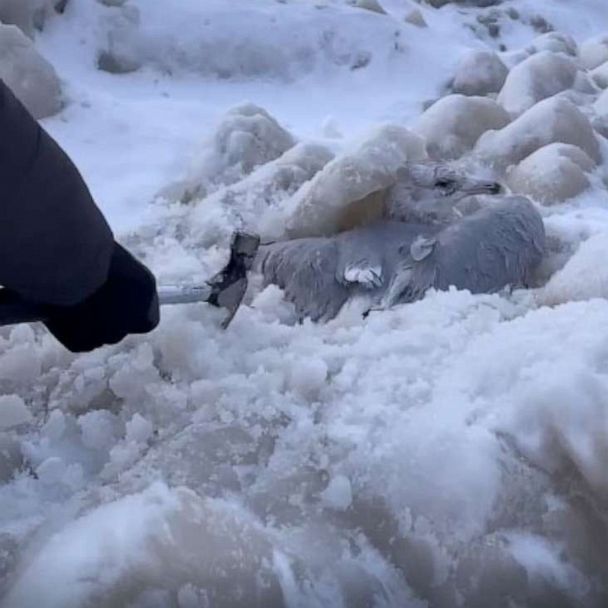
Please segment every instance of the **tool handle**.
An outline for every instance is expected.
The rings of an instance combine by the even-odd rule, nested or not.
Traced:
[[[16,293],[10,290],[0,288],[0,326],[34,322],[43,322],[49,317],[48,308],[44,305],[25,301]],[[162,305],[201,302],[206,300],[212,290],[206,285],[201,286],[195,285],[193,286],[166,286],[158,288],[159,302]]]

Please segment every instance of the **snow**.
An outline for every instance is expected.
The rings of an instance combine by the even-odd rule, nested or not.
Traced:
[[[299,323],[277,287],[253,290],[226,332],[220,328],[223,312],[204,305],[168,306],[156,331],[81,356],[68,353],[39,325],[0,329],[0,604],[3,608],[113,606],[126,608],[236,606],[451,608],[455,606],[603,606],[608,602],[606,532],[608,428],[607,305],[608,197],[604,184],[606,143],[588,125],[597,93],[589,93],[578,108],[560,97],[541,100],[507,127],[483,133],[471,156],[476,133],[465,132],[464,165],[495,161],[500,171],[538,151],[534,179],[557,173],[564,144],[577,145],[598,167],[583,168],[589,185],[573,198],[541,208],[551,244],[547,267],[559,270],[539,288],[484,296],[455,291],[428,294],[422,301],[361,317],[349,309],[327,324]],[[227,239],[234,228],[254,228],[275,239],[290,229],[312,232],[337,228],[350,204],[390,185],[401,162],[424,151],[413,130],[429,101],[444,98],[461,58],[473,51],[494,51],[510,68],[534,50],[562,53],[577,42],[584,70],[606,61],[603,33],[604,0],[509,0],[487,8],[449,2],[437,10],[426,3],[417,6],[429,27],[421,29],[403,19],[416,6],[407,0],[379,0],[385,15],[338,0],[230,1],[200,0],[101,2],[71,0],[62,15],[49,14],[41,31],[33,29],[35,47],[60,76],[67,106],[43,123],[75,160],[121,241],[149,264],[163,284],[203,280],[225,263]],[[539,36],[531,23],[538,14],[566,37]],[[126,68],[117,73],[96,69],[105,52]],[[476,20],[498,9],[496,39]],[[184,200],[184,185],[202,186]]]
[[[596,298],[608,298],[608,279],[601,264],[596,263],[606,254],[608,246],[608,240],[605,233],[599,233],[584,241],[562,269],[555,273],[541,291],[538,296],[542,303],[550,305],[562,304],[571,301],[584,301]]]
[[[17,395],[2,395],[0,398],[0,429],[7,429],[29,422],[32,418],[31,414],[22,398]]]

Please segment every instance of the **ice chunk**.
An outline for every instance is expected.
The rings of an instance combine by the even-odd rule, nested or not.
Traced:
[[[577,67],[574,61],[567,56],[546,51],[542,51],[527,58],[512,69],[507,77],[503,87],[498,96],[497,100],[512,116],[518,116],[542,100],[573,87],[577,76]]]
[[[416,8],[413,8],[405,15],[404,20],[405,22],[420,28],[424,28],[429,27],[420,9]]]
[[[602,261],[608,258],[608,233],[603,232],[595,235],[584,241],[563,268],[555,273],[548,282],[538,293],[537,297],[540,303],[547,305],[555,305],[573,301],[584,301],[593,298],[601,298],[608,299],[608,269]]]
[[[227,243],[235,229],[249,230],[259,234],[264,238],[275,238],[284,234],[285,214],[285,205],[289,198],[305,183],[316,175],[335,155],[325,146],[309,143],[302,143],[294,146],[277,159],[257,168],[254,172],[238,182],[219,189],[200,202],[193,210],[190,225],[193,233],[201,243],[210,245],[220,242]]]
[[[110,412],[103,410],[95,410],[97,411],[88,412],[78,417],[78,424],[81,431],[82,441],[85,446],[92,449],[109,451],[111,447],[118,439],[116,416]]]
[[[5,432],[0,432],[0,484],[7,483],[20,468],[23,464],[23,457],[21,451],[19,442],[11,433]],[[0,567],[0,580],[2,580],[1,573]],[[0,548],[0,557],[2,552]],[[1,564],[1,556],[0,561]]]
[[[413,125],[413,130],[425,138],[429,156],[434,159],[456,159],[471,149],[482,134],[489,130],[501,129],[510,122],[509,114],[493,100],[482,97],[470,97],[462,95],[450,95],[441,99],[431,106]]]
[[[540,148],[551,143],[560,142],[577,146],[596,162],[601,158],[598,140],[588,119],[574,104],[557,96],[539,102],[513,122],[501,130],[488,132],[481,136],[474,149],[475,153],[484,160],[498,167],[505,168],[510,165],[516,164]]]
[[[28,408],[22,398],[17,395],[2,395],[0,398],[0,430],[7,429],[32,421],[32,416]]]
[[[154,425],[138,413],[136,413],[126,425],[126,439],[128,442],[145,443],[152,437],[154,430]]]
[[[59,112],[62,106],[62,95],[59,79],[52,65],[40,55],[29,38],[15,25],[0,25],[0,78],[6,83],[34,117],[38,119],[51,116]]]
[[[570,144],[552,143],[538,150],[526,158],[508,173],[507,182],[510,188],[517,193],[527,195],[544,204],[549,205],[561,202],[578,195],[591,185],[585,172],[592,171],[596,164],[588,155],[579,148]]]
[[[379,2],[376,0],[355,0],[354,6],[380,14],[386,14],[386,12]]]
[[[385,125],[374,130],[351,151],[337,157],[326,165],[312,180],[304,184],[289,203],[287,227],[287,232],[291,237],[330,234],[336,231],[354,205],[369,195],[387,188],[396,182],[398,169],[407,161],[420,160],[425,157],[424,144],[421,138],[401,126],[393,125]]]
[[[106,19],[106,28],[108,29],[107,40],[98,52],[97,66],[100,70],[115,74],[123,74],[135,71],[141,67],[142,60],[132,46],[134,34],[140,22],[140,13],[137,6],[129,4],[120,10],[112,12]],[[122,7],[123,3],[112,5]]]
[[[471,50],[462,57],[457,66],[452,87],[454,93],[472,96],[482,96],[500,91],[510,71],[495,52],[483,50]]]
[[[345,475],[335,475],[331,480],[327,487],[321,494],[322,501],[331,508],[342,511],[347,509],[352,504],[352,490],[350,480]]]
[[[608,60],[599,66],[590,71],[590,76],[595,84],[599,87],[603,89],[608,88]]]
[[[278,158],[295,145],[295,138],[284,128],[264,109],[252,103],[245,103],[229,110],[221,120],[202,152],[193,162],[184,180],[170,187],[162,195],[168,198],[181,198],[183,202],[204,197],[208,188],[235,183],[251,173],[256,168]]]
[[[608,60],[608,36],[601,36],[589,39],[583,42],[579,48],[579,53],[580,57],[579,62],[582,68],[592,70]]]
[[[51,536],[22,571],[5,599],[7,607],[74,608],[92,603],[121,606],[131,605],[134,597],[150,597],[171,589],[174,581],[188,582],[204,589],[210,606],[243,606],[243,596],[251,606],[282,606],[282,593],[272,569],[272,548],[264,532],[235,508],[221,501],[204,500],[185,488],[172,490],[161,484],[156,484],[139,494],[128,496],[99,507],[69,523]],[[169,589],[163,589],[163,581],[168,581]]]
[[[598,116],[603,117],[608,117],[608,89],[601,94],[594,104],[594,109]]]
[[[559,32],[551,31],[539,36],[534,40],[529,48],[529,51],[535,53],[545,51],[556,53],[562,53],[574,57],[576,57],[578,53],[578,47],[576,42],[570,35]]]
[[[321,390],[325,385],[328,373],[328,366],[322,358],[312,357],[304,361],[297,361],[291,367],[290,380],[290,385],[295,391],[308,399],[312,400],[317,398]]]
[[[32,37],[35,29],[42,29],[47,14],[53,9],[61,12],[66,0],[0,0],[0,21],[5,24],[18,26],[27,36]]]

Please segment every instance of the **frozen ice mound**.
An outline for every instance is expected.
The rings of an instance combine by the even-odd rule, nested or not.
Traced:
[[[261,166],[250,175],[233,184],[220,188],[202,200],[198,201],[188,220],[191,235],[199,244],[210,245],[222,240],[227,242],[234,229],[251,230],[266,239],[283,236],[289,198],[296,193],[302,185],[309,181],[331,161],[334,156],[332,152],[323,145],[311,143],[300,143],[291,148],[278,158]]]
[[[573,87],[577,76],[577,67],[574,61],[565,55],[546,51],[542,51],[531,56],[512,68],[496,100],[513,116],[518,116],[542,100]]]
[[[200,199],[209,192],[219,187],[237,182],[251,173],[255,168],[275,160],[295,145],[295,138],[264,109],[252,103],[244,103],[229,110],[221,119],[208,139],[202,147],[201,152],[192,162],[183,180],[166,188],[161,194],[171,200],[179,199],[183,202]]]
[[[424,138],[429,156],[434,159],[456,159],[472,149],[481,135],[487,131],[501,129],[510,123],[510,116],[501,106],[491,99],[483,97],[459,95],[454,94],[442,98],[425,111],[412,125],[412,130]]]
[[[377,216],[382,215],[382,208],[366,197],[372,194],[384,190],[396,183],[398,170],[408,161],[423,160],[426,156],[423,138],[398,125],[384,125],[367,134],[361,141],[351,145],[348,151],[339,155],[300,188],[288,203],[287,213],[286,232],[291,237],[315,236],[335,233],[340,227],[353,222],[350,215]]]
[[[583,242],[562,269],[558,270],[538,293],[539,302],[546,305],[556,305],[574,301],[585,301],[594,298],[608,299],[608,274],[602,261],[608,253],[608,234],[603,232],[592,236]]]
[[[482,96],[492,93],[498,93],[501,89],[509,72],[509,70],[496,53],[488,50],[470,50],[462,57],[458,64],[452,85],[452,89],[454,93],[472,96]]]
[[[579,47],[579,63],[583,69],[592,70],[608,60],[608,36],[602,35],[603,36],[594,37],[581,43]]]
[[[252,172],[255,167],[276,159],[296,144],[293,136],[285,129],[264,109],[252,103],[247,103],[236,107],[229,111],[219,125],[213,137],[213,155],[208,168],[214,181],[229,183]]]
[[[533,40],[532,44],[527,48],[530,52],[535,53],[546,51],[557,53],[561,53],[573,57],[577,57],[578,53],[578,46],[575,40],[569,35],[559,32],[552,31],[545,33]]]
[[[273,549],[264,532],[245,514],[221,501],[205,500],[185,488],[171,490],[160,483],[140,493],[120,499],[81,517],[61,531],[51,536],[9,595],[3,606],[25,608],[44,605],[50,608],[76,608],[89,603],[93,597],[99,598],[97,606],[150,606],[151,590],[158,588],[161,579],[170,580],[170,590],[183,596],[202,593],[200,600],[216,606],[237,605],[247,597],[253,606],[280,605],[282,594],[273,565]],[[170,593],[160,594],[160,600],[169,599]],[[50,584],[57,590],[49,596]]]
[[[353,70],[364,68],[372,61],[389,61],[400,58],[402,51],[395,47],[395,22],[386,16],[344,5],[319,5],[315,11],[303,4],[287,6],[270,0],[253,3],[236,0],[229,6],[219,0],[207,0],[203,4],[189,0],[175,0],[169,12],[162,3],[132,0],[119,8],[110,8],[106,22],[107,40],[100,50],[106,64],[137,67],[147,65],[172,73],[194,72],[209,77],[224,79],[243,79],[258,78],[286,80],[297,79],[318,69]],[[281,18],[284,11],[289,11],[289,19]],[[294,30],[294,17],[298,14],[298,25]],[[239,17],[236,21],[233,16],[238,8]]]
[[[27,36],[32,37],[35,31],[43,28],[46,18],[54,11],[61,11],[65,6],[67,0],[0,0],[0,21],[4,24],[18,26]]]
[[[502,129],[485,133],[479,139],[474,149],[476,155],[487,162],[503,169],[519,162],[540,148],[549,144],[559,142],[579,147],[591,158],[598,163],[601,159],[599,143],[589,120],[574,104],[567,100],[556,96],[539,102],[518,118]]]
[[[591,171],[596,167],[596,163],[582,150],[576,146],[560,143],[553,143],[541,148],[523,160],[507,174],[507,183],[514,192],[526,195],[546,205],[550,205],[565,201],[578,195],[591,186],[587,173]]]
[[[30,39],[15,25],[0,25],[0,77],[9,87],[35,118],[39,119],[51,116],[60,111],[63,105],[60,81],[52,65],[41,56]]]
[[[608,91],[603,91],[593,105],[593,109],[599,117],[608,117]]]
[[[595,84],[602,89],[606,89],[608,86],[608,61],[601,64],[589,72],[589,75]]]

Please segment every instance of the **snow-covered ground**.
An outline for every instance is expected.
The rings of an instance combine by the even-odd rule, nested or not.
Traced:
[[[350,310],[327,324],[298,323],[276,287],[253,293],[226,332],[220,328],[221,312],[201,304],[164,309],[162,323],[154,333],[79,356],[65,352],[41,327],[24,325],[0,330],[0,606],[10,608],[130,607],[396,607],[600,607],[608,605],[608,304],[607,297],[608,197],[603,181],[608,162],[589,157],[582,195],[542,209],[549,235],[568,243],[564,259],[585,239],[577,257],[541,291],[475,296],[465,292],[430,293],[423,301],[360,318]],[[367,132],[386,123],[414,128],[426,102],[443,97],[462,57],[472,49],[498,50],[509,68],[552,42],[534,40],[549,26],[581,42],[605,32],[606,0],[508,0],[486,9],[449,3],[439,9],[405,0],[381,0],[385,15],[336,0],[130,0],[125,3],[70,0],[63,15],[49,14],[34,43],[60,76],[66,107],[43,123],[75,160],[120,239],[149,264],[163,284],[204,280],[225,261],[227,237],[237,225],[278,228],[296,194],[333,156],[352,152]],[[601,91],[591,85],[574,98],[584,116],[592,117]],[[519,77],[516,93],[540,95],[530,71]],[[418,27],[403,19],[418,7],[428,27]],[[604,52],[601,44],[577,53],[576,63]]]

